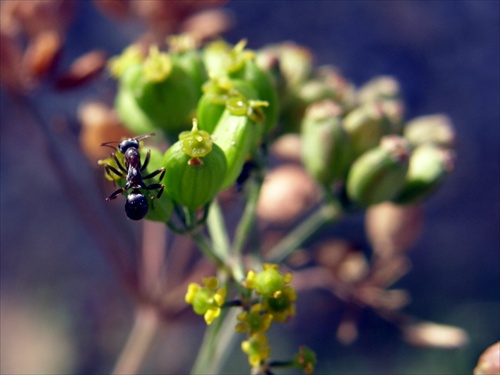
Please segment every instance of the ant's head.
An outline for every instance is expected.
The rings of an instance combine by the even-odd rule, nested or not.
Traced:
[[[131,148],[138,150],[139,146],[139,142],[144,139],[156,135],[153,133],[149,133],[151,134],[148,134],[126,139],[120,142],[114,141],[102,143],[101,146],[104,146],[116,149],[124,155],[126,151]],[[117,147],[112,146],[112,144],[116,144],[118,143]]]
[[[133,138],[129,138],[121,142],[117,147],[120,152],[124,154],[130,147],[137,149],[139,148],[139,142],[137,139]]]

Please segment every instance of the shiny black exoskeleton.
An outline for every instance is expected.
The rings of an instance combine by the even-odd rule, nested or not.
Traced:
[[[144,163],[141,163],[139,149],[139,141],[154,135],[153,133],[127,139],[121,142],[115,142],[115,141],[103,143],[100,145],[115,149],[122,153],[125,166],[120,162],[115,153],[111,154],[118,168],[118,169],[108,164],[104,164],[105,172],[113,178],[113,174],[126,180],[125,186],[118,189],[105,199],[109,201],[114,199],[119,195],[124,193],[131,188],[132,192],[126,197],[125,210],[127,217],[133,220],[140,220],[145,217],[148,211],[148,207],[147,198],[141,193],[140,189],[149,190],[159,190],[155,198],[160,198],[164,189],[164,184],[156,183],[147,185],[143,182],[160,174],[159,181],[163,179],[165,172],[165,168],[161,168],[145,176],[142,175],[148,164],[150,159],[150,150],[148,150]],[[109,145],[114,143],[118,143],[117,148]]]

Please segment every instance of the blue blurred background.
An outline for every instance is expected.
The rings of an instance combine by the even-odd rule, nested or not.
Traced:
[[[299,305],[297,322],[275,336],[286,341],[278,350],[285,354],[303,342],[316,350],[320,360],[317,374],[470,374],[478,356],[485,348],[500,338],[500,168],[500,72],[500,1],[460,1],[233,1],[224,7],[233,12],[237,24],[224,36],[232,43],[247,37],[250,49],[288,40],[307,46],[314,52],[316,65],[333,64],[358,86],[377,75],[392,75],[400,81],[407,105],[407,117],[446,112],[452,120],[458,133],[457,167],[444,186],[425,206],[426,221],[422,236],[410,254],[413,268],[396,286],[410,290],[413,299],[406,311],[421,318],[465,328],[470,336],[469,346],[459,350],[416,349],[402,342],[396,329],[369,313],[363,321],[359,340],[347,348],[335,342],[335,327],[329,326],[327,316],[308,323]],[[39,357],[52,362],[45,372],[91,374],[108,373],[125,340],[132,318],[131,304],[122,293],[107,264],[78,220],[52,170],[42,138],[37,128],[13,108],[2,91],[0,128],[1,134],[1,222],[2,362],[13,351],[30,351],[25,366]],[[140,24],[131,26],[106,19],[89,2],[79,1],[75,20],[70,28],[63,63],[93,48],[102,48],[112,55],[117,54],[144,29]],[[143,373],[182,373],[188,370],[204,325],[193,326],[165,327],[155,344]],[[76,122],[76,108],[81,101],[112,94],[108,84],[81,90],[74,96],[51,94],[39,99],[48,117]],[[245,359],[236,346],[232,362],[227,365],[227,373],[247,373]],[[93,176],[88,167],[75,164],[74,169],[81,169],[80,183],[86,185]],[[313,295],[305,301],[314,305]]]

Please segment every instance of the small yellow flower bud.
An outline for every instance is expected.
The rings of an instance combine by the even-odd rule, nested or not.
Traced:
[[[242,342],[241,347],[243,351],[248,355],[249,364],[252,366],[260,366],[261,362],[269,358],[270,347],[267,342],[267,336],[263,333],[259,332],[251,335],[248,340]]]
[[[200,290],[201,286],[195,283],[190,283],[188,287],[188,291],[186,294],[185,299],[186,303],[191,304],[193,303],[195,295]]]
[[[210,307],[204,315],[204,319],[205,319],[207,325],[209,325],[220,315],[221,311],[221,309],[220,308],[212,307],[211,309]]]
[[[143,75],[145,80],[149,82],[162,82],[168,78],[172,70],[172,62],[170,56],[166,53],[161,53],[155,45],[150,48],[149,54],[144,62],[143,69]]]

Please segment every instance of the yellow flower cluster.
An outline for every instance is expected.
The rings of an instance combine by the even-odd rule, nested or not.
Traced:
[[[291,273],[282,274],[278,269],[278,265],[272,264],[264,264],[262,272],[256,272],[252,270],[248,271],[244,284],[247,289],[251,292],[255,292],[258,302],[254,303],[237,317],[238,321],[235,328],[236,332],[247,333],[249,338],[242,343],[242,350],[247,354],[250,365],[254,366],[259,366],[268,359],[270,350],[265,332],[268,330],[273,321],[280,322],[285,322],[287,319],[295,314],[295,307],[294,303],[297,298],[294,288],[289,285],[292,279]]]
[[[219,288],[218,278],[212,277],[203,279],[204,286],[194,283],[189,284],[187,293],[185,297],[186,303],[191,304],[195,312],[199,315],[203,315],[208,326],[221,314],[221,307],[224,303],[226,298],[226,286]]]
[[[302,369],[305,374],[312,374],[314,371],[316,363],[316,354],[312,350],[305,346],[300,346],[299,351],[295,357],[294,362],[294,366]]]
[[[237,316],[238,322],[235,328],[237,332],[245,333],[247,332],[251,333],[264,332],[268,330],[273,317],[271,314],[265,312],[262,304],[258,303],[251,307],[249,311],[244,311]]]
[[[248,340],[243,341],[241,345],[242,350],[248,355],[249,364],[255,367],[259,366],[265,360],[269,358],[270,348],[268,344],[267,337],[264,333],[258,332],[251,335]]]
[[[241,285],[247,290],[241,294],[241,300],[226,302],[226,286],[219,287],[219,281],[214,277],[203,279],[203,286],[196,283],[189,284],[185,299],[187,303],[192,305],[196,314],[203,315],[207,324],[211,324],[220,314],[222,306],[238,306],[244,309],[237,317],[237,322],[235,326],[235,331],[247,335],[247,339],[242,342],[241,349],[248,357],[249,364],[260,373],[267,373],[274,364],[269,361],[270,347],[266,333],[269,329],[272,322],[285,322],[295,314],[295,304],[297,297],[295,290],[290,284],[292,279],[291,273],[282,274],[279,270],[277,265],[264,263],[262,272],[248,271],[246,279]],[[289,366],[293,366],[303,370],[305,374],[311,374],[314,370],[316,359],[314,352],[305,347],[301,347],[294,359],[286,364]]]

